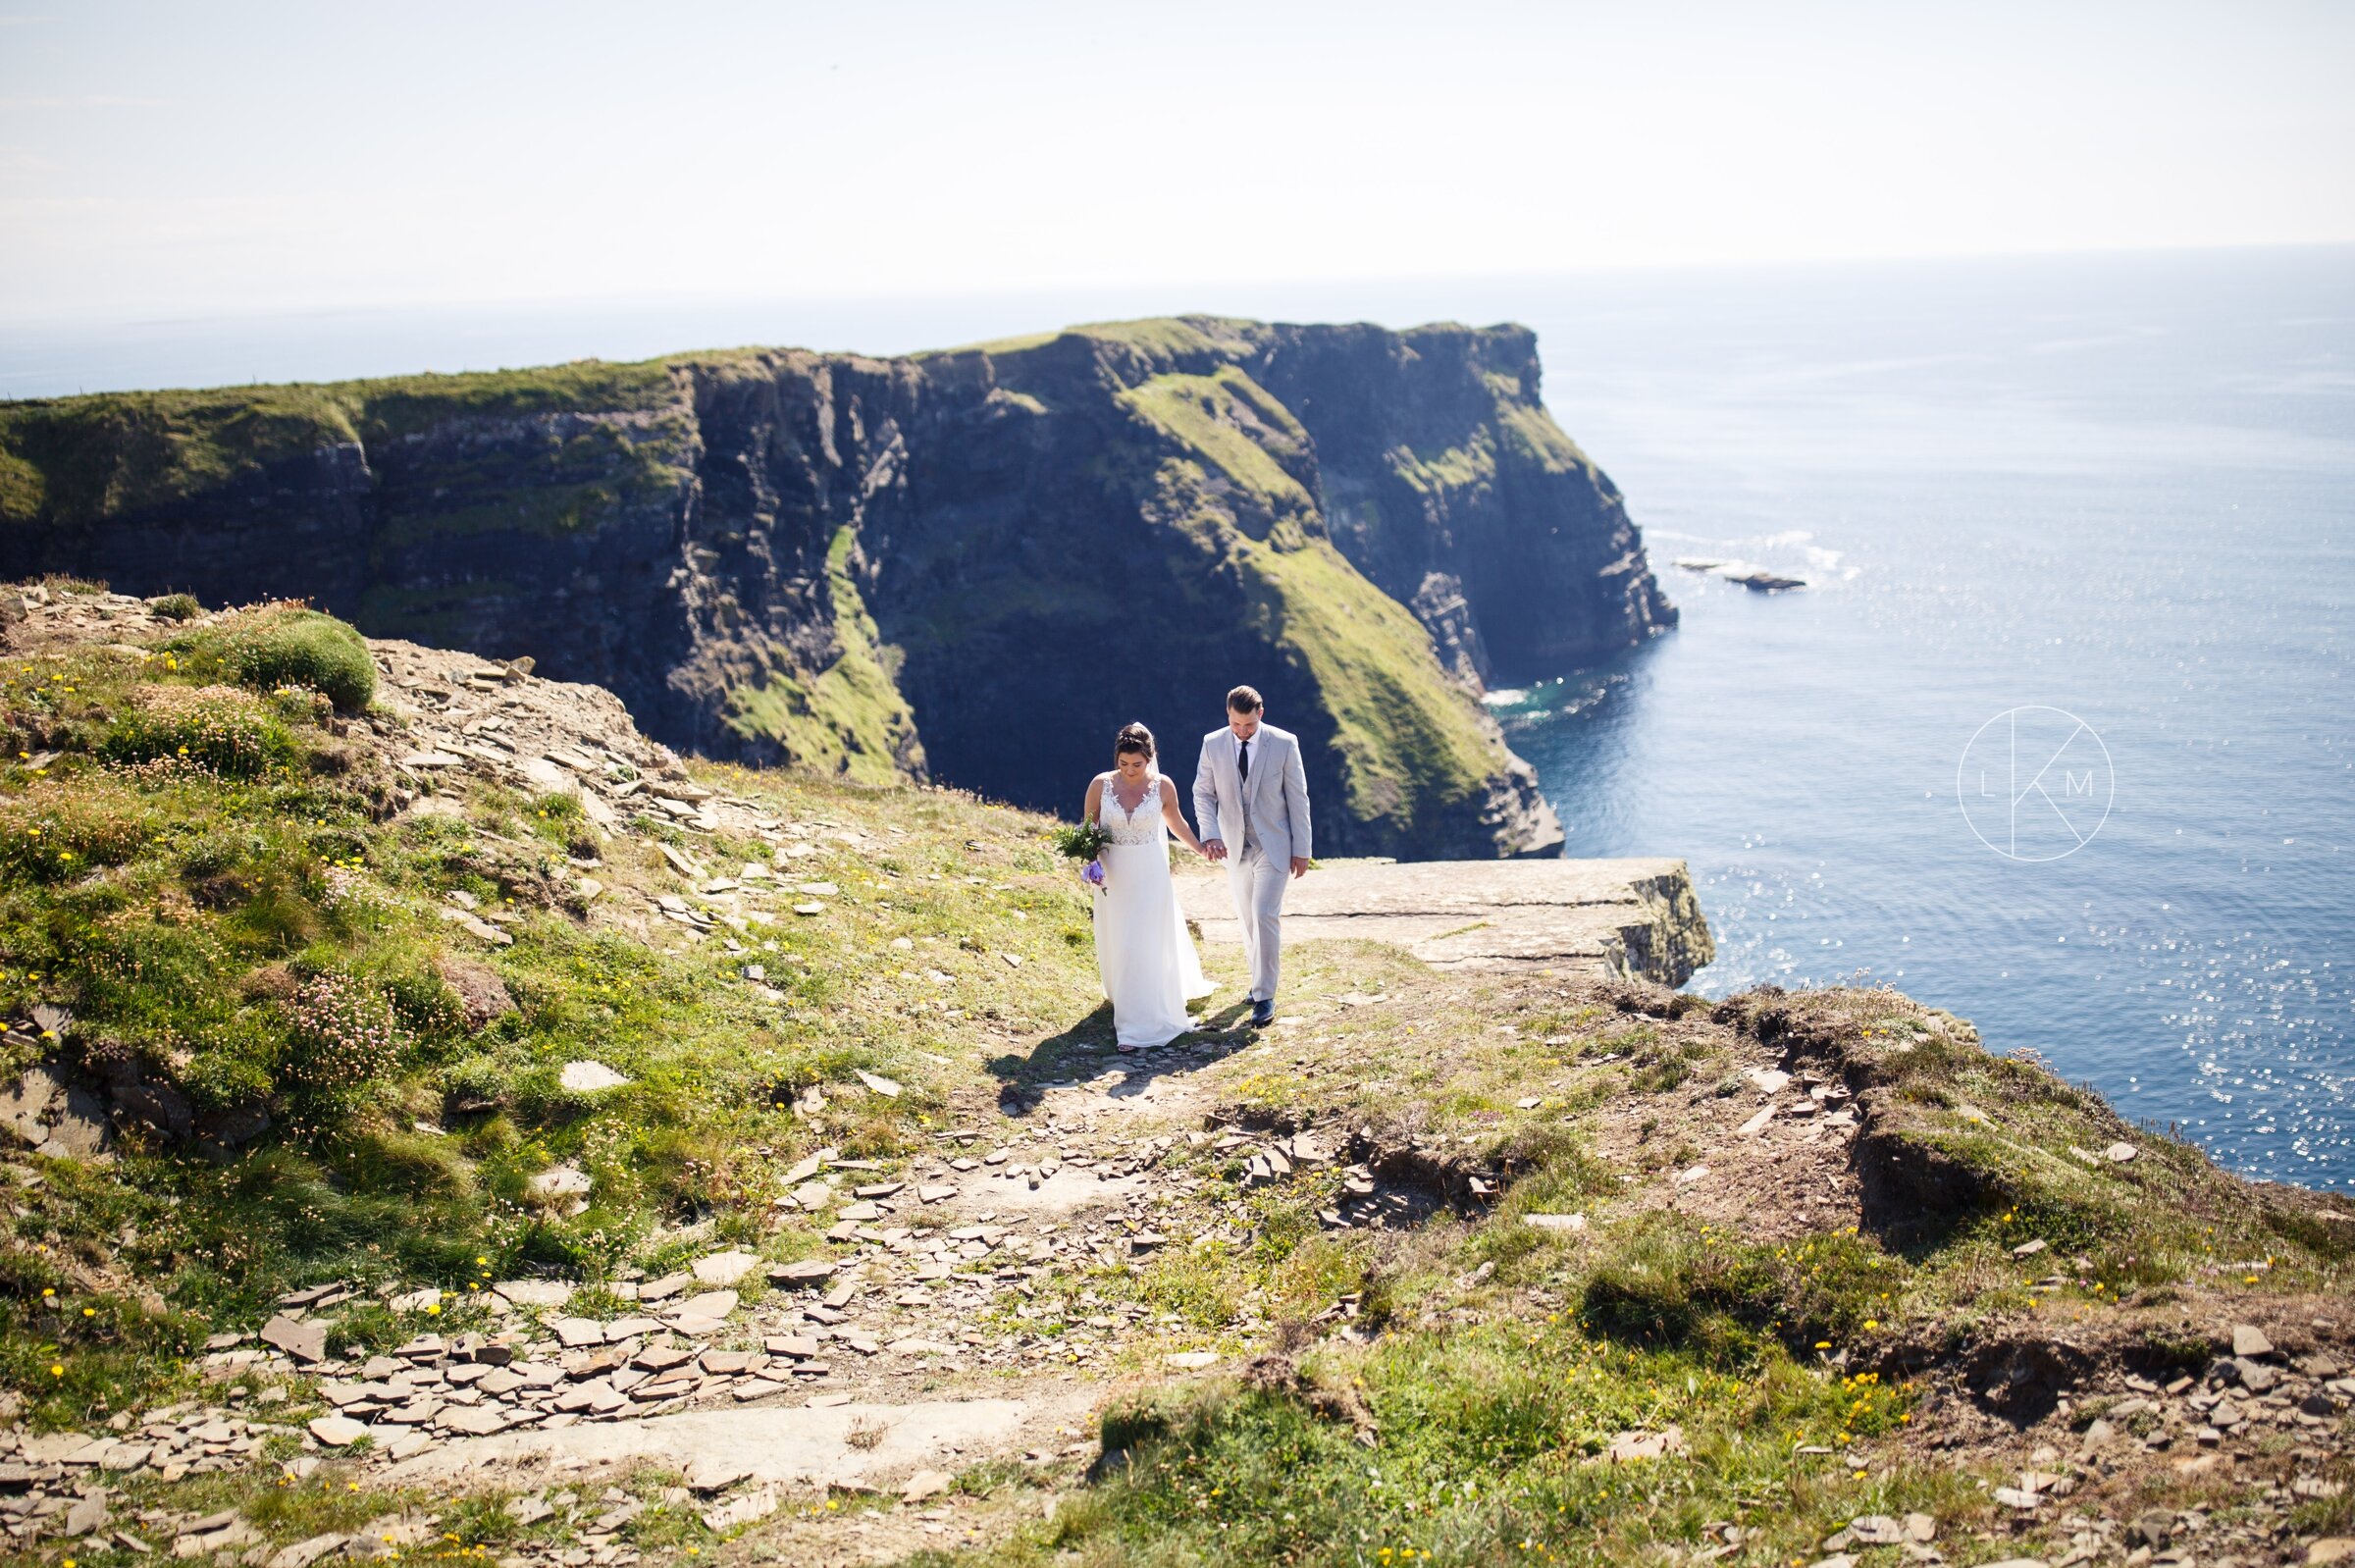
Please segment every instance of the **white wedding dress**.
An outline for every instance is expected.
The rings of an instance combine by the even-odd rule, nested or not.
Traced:
[[[1192,1027],[1185,1002],[1212,993],[1179,908],[1169,862],[1169,833],[1163,812],[1165,777],[1155,774],[1133,811],[1123,809],[1112,774],[1103,777],[1099,822],[1111,840],[1102,855],[1107,882],[1094,899],[1094,930],[1102,985],[1114,1008],[1117,1041],[1124,1050],[1161,1046]]]

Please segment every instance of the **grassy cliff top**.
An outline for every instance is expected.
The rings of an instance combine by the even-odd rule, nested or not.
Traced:
[[[635,362],[581,361],[544,367],[318,383],[103,393],[0,401],[0,524],[44,519],[70,523],[183,499],[275,462],[340,445],[392,441],[446,421],[638,412],[672,406],[679,398],[678,376],[753,374],[777,356],[811,357],[804,350],[749,347],[679,352]],[[1275,334],[1305,330],[1225,318],[1194,316],[1100,324],[910,356],[911,363],[976,353],[1020,364],[1036,350],[1067,341],[1117,349],[1153,368],[1234,358],[1254,351]],[[1410,338],[1441,336],[1517,342],[1519,359],[1535,355],[1528,330],[1437,324],[1412,330]]]
[[[34,1428],[256,1420],[250,1463],[116,1477],[114,1506],[165,1535],[233,1509],[271,1550],[332,1531],[412,1530],[489,1554],[568,1550],[609,1506],[619,1541],[650,1554],[813,1560],[860,1542],[944,1561],[936,1521],[992,1563],[1654,1562],[1664,1551],[1782,1568],[1845,1531],[1865,1568],[1895,1567],[1899,1548],[1850,1521],[1922,1513],[1949,1562],[2059,1556],[2151,1509],[2196,1509],[2216,1550],[2346,1530],[2346,1218],[2319,1195],[2251,1184],[1892,990],[1748,993],[1725,1002],[1531,974],[1437,974],[1388,947],[1319,943],[1289,959],[1283,1026],[1255,1036],[1223,999],[1178,1049],[1140,1061],[1111,1052],[1081,893],[1037,818],[948,792],[675,764],[628,733],[609,698],[391,644],[359,714],[321,694],[340,644],[303,632],[311,663],[246,656],[273,622],[54,585],[0,654],[0,1009],[10,1022],[0,1080],[38,1068],[114,1098],[118,1128],[106,1155],[15,1152],[0,1167],[0,1388]],[[381,1452],[302,1437],[363,1363],[463,1366],[422,1333],[487,1335],[527,1364],[598,1364],[557,1346],[552,1324],[659,1311],[621,1294],[721,1252],[753,1254],[721,1344],[860,1329],[881,1349],[834,1342],[834,1378],[886,1416],[917,1398],[1028,1397],[1060,1372],[1102,1410],[1089,1441],[968,1455],[930,1517],[858,1491],[713,1525],[662,1461],[614,1473],[624,1500],[524,1517],[555,1485],[487,1461],[439,1487],[397,1479]],[[250,1331],[305,1283],[354,1292],[317,1314],[340,1385],[282,1358],[202,1360],[207,1334]],[[761,1269],[822,1259],[854,1286],[828,1321]],[[809,1184],[832,1161],[890,1208],[864,1222]],[[484,1286],[517,1279],[570,1284],[562,1309],[511,1308]],[[597,765],[534,789],[509,784],[540,747]],[[2233,1361],[2234,1325],[2263,1330],[2273,1347]],[[1239,958],[1210,949],[1213,975],[1234,987]],[[930,1181],[982,1197],[911,1201]],[[565,1079],[584,1061],[626,1082]]]

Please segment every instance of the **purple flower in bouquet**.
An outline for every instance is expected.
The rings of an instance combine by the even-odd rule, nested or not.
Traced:
[[[1091,860],[1082,869],[1083,880],[1093,887],[1101,889],[1105,885],[1106,873],[1101,860]]]

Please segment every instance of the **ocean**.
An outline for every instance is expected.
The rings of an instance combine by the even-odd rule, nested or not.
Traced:
[[[1491,700],[1514,746],[1536,765],[1577,856],[1678,855],[1690,862],[1720,955],[1690,986],[1712,998],[1757,983],[1886,982],[1972,1020],[1994,1051],[2030,1050],[2142,1123],[2181,1130],[2239,1172],[2329,1188],[2355,1182],[2355,727],[2348,632],[2355,593],[2355,249],[2324,248],[1164,290],[916,302],[588,302],[230,321],[0,327],[0,395],[499,366],[759,340],[893,352],[1081,320],[1202,308],[1289,319],[1525,321],[1539,330],[1554,415],[1624,490],[1682,625],[1600,669],[1544,672]],[[1680,557],[1750,563],[1807,584],[1768,595],[1670,563]]]
[[[1690,987],[1714,998],[1755,983],[1885,982],[1972,1020],[1995,1051],[2028,1050],[2107,1094],[2128,1119],[2180,1130],[2246,1174],[2332,1188],[2355,1180],[2355,254],[2315,250],[1858,268],[1630,282],[1527,312],[1541,333],[1550,409],[1622,487],[1682,620],[1675,632],[1609,665],[1492,694],[1494,709],[1564,819],[1570,855],[1676,854],[1690,862],[1719,953]],[[1753,562],[1808,584],[1770,595],[1669,564],[1678,557]]]

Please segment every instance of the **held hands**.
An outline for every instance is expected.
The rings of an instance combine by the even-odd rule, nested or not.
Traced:
[[[1201,841],[1200,850],[1205,858],[1214,862],[1222,862],[1227,859],[1228,851],[1222,839],[1210,838]]]

